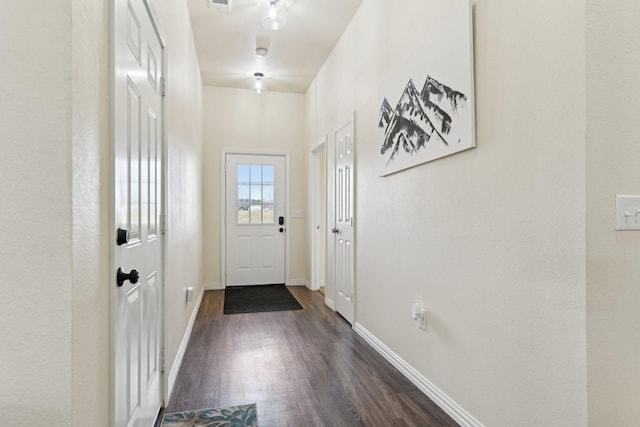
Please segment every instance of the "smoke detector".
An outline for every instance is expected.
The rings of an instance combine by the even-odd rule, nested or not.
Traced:
[[[231,11],[231,6],[232,0],[207,0],[209,9],[210,8],[226,11]]]

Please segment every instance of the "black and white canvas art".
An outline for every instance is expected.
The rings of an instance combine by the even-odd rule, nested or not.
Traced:
[[[422,44],[386,78],[380,87],[379,133],[382,141],[380,146],[381,176],[386,175],[475,147],[475,127],[473,82],[472,21],[470,0],[453,0],[455,4],[433,29]]]

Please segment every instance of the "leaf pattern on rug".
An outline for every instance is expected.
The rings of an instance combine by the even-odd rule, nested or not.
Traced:
[[[164,427],[258,427],[256,409],[256,404],[254,404],[223,408],[209,409],[187,411],[165,414],[162,425]]]

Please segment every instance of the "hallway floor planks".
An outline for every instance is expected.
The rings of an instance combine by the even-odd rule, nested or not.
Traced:
[[[193,409],[212,408],[257,403],[259,425],[263,427],[308,426],[346,427],[351,426],[458,426],[453,420],[405,378],[362,339],[354,333],[347,322],[324,305],[324,297],[303,287],[291,287],[291,291],[305,309],[298,311],[222,315],[224,291],[209,291],[205,293],[173,392],[166,413]]]

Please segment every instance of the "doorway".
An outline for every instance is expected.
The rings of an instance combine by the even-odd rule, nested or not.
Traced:
[[[287,241],[286,192],[287,185],[286,160],[285,155],[225,153],[224,202],[225,255],[224,282],[225,286],[238,286],[280,284],[286,284],[286,246]]]
[[[117,427],[153,425],[161,405],[163,381],[162,353],[164,249],[164,232],[161,219],[164,211],[164,100],[163,90],[165,49],[148,0],[116,0],[113,5],[113,102],[112,106],[113,128],[113,157],[112,248],[111,315],[112,331],[112,407],[113,425]]]
[[[315,290],[320,290],[323,295],[326,294],[325,290],[326,260],[327,224],[327,202],[327,186],[326,137],[323,137],[317,146],[312,150],[310,158],[312,209],[311,236],[312,264],[312,269],[311,276],[312,280],[310,289]]]
[[[334,265],[335,303],[336,311],[344,317],[350,324],[354,324],[355,292],[354,286],[355,274],[355,235],[354,231],[355,207],[355,179],[354,156],[355,145],[354,132],[354,123],[353,118],[336,130],[334,136],[335,152],[334,169],[334,201],[333,205],[335,212],[333,216],[334,224],[332,231],[335,237],[333,242],[335,258]]]

